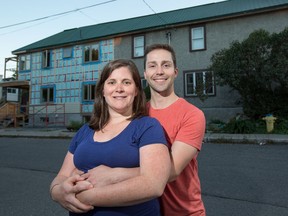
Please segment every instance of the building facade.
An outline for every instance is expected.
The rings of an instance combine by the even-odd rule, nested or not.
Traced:
[[[50,37],[13,51],[12,53],[18,57],[19,63],[18,81],[29,81],[29,124],[36,125],[42,124],[49,125],[62,124],[67,125],[72,120],[81,121],[92,113],[95,86],[100,73],[105,64],[114,59],[122,58],[133,59],[143,78],[144,62],[143,57],[145,46],[155,43],[168,43],[175,49],[177,57],[177,64],[179,72],[175,85],[176,93],[204,111],[207,121],[218,119],[227,121],[238,113],[243,113],[239,95],[227,87],[217,86],[214,81],[213,71],[208,71],[211,56],[216,52],[224,48],[228,48],[233,41],[241,41],[245,39],[255,30],[264,29],[272,33],[283,31],[288,25],[288,0],[273,0],[269,1],[255,0],[229,0],[222,2],[216,3],[151,15],[106,23],[74,29],[66,30]],[[205,96],[205,100],[201,100],[197,95],[200,86],[201,93]],[[144,78],[142,85],[146,85]]]

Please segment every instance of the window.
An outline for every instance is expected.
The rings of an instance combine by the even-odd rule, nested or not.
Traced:
[[[54,86],[44,86],[46,87],[42,87],[41,90],[41,103],[53,103],[54,101]]]
[[[203,26],[199,26],[197,27],[192,27],[191,30],[191,51],[205,50],[206,48],[205,31],[205,27]]]
[[[18,92],[16,90],[18,89],[14,88],[7,88],[7,93],[17,94],[16,93]]]
[[[95,97],[95,93],[96,83],[94,82],[92,83],[84,83],[83,86],[83,101],[90,102],[90,101],[94,101]]]
[[[48,50],[44,50],[46,51],[42,52],[42,68],[46,68],[50,67],[50,51]]]
[[[21,56],[20,57],[20,64],[19,68],[20,66],[20,71],[25,70],[30,70],[31,60],[31,56],[29,55],[23,55]]]
[[[145,40],[144,36],[137,36],[133,37],[133,58],[142,57],[144,56],[144,51],[145,43],[143,42],[145,42],[144,38]]]
[[[151,98],[151,93],[147,80],[143,78],[141,78],[141,82],[142,88],[145,94],[146,99],[148,102]]]
[[[184,78],[185,76],[185,96],[192,96],[215,95],[215,86],[214,81],[213,72],[209,71],[201,71],[199,72],[186,72]]]
[[[67,48],[63,48],[63,58],[68,58],[72,57],[72,47],[65,47]]]
[[[97,44],[94,44],[90,45],[86,45],[84,48],[84,61],[85,63],[90,62],[98,61],[99,59],[99,45]]]
[[[148,85],[147,80],[143,78],[141,78],[141,81],[142,89],[145,89]]]

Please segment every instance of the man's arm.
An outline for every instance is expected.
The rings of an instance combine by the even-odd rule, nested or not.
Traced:
[[[170,182],[175,180],[182,172],[187,166],[198,154],[201,149],[202,144],[205,133],[206,122],[204,114],[200,109],[194,107],[186,106],[186,112],[185,116],[181,121],[181,126],[173,143],[171,149],[171,153],[172,167],[169,180]]]
[[[170,182],[174,181],[181,173],[193,158],[198,154],[198,150],[194,147],[183,142],[177,141],[176,141],[172,144],[171,151],[171,170],[170,174],[169,181]]]

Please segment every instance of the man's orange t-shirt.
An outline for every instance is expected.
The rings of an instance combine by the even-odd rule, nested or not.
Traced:
[[[168,107],[163,109],[153,109],[148,102],[149,111],[149,115],[159,120],[166,133],[168,141],[172,145],[175,140],[183,142],[196,148],[200,151],[201,149],[205,131],[205,126],[206,124],[205,117],[202,111],[182,98],[179,98],[177,101]],[[175,181],[168,183],[161,198],[161,203],[164,216],[206,216],[204,205],[201,196],[201,188],[198,173],[198,168],[197,157],[196,155],[178,177]]]

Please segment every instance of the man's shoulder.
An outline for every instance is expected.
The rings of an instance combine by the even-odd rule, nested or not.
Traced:
[[[176,112],[181,113],[182,116],[189,119],[192,118],[206,119],[203,111],[202,110],[191,103],[190,103],[184,99],[183,98],[179,98],[178,101],[179,103],[177,105],[178,108],[175,108]]]
[[[179,98],[176,103],[177,103],[177,107],[185,109],[194,111],[198,111],[203,112],[199,109],[201,108],[199,108],[193,104],[189,102],[183,98]]]

